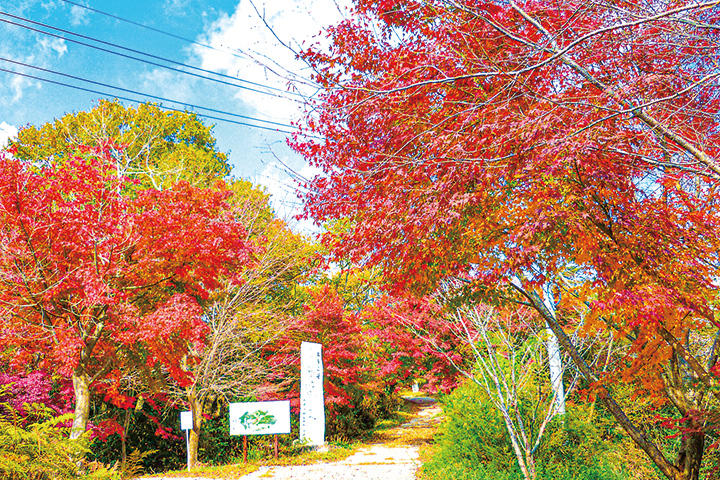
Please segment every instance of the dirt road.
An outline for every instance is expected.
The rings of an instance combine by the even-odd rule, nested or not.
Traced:
[[[415,480],[420,463],[419,458],[419,447],[431,441],[440,421],[441,408],[432,399],[425,397],[405,399],[416,405],[413,419],[397,427],[375,434],[369,443],[350,456],[341,461],[289,466],[263,466],[253,473],[238,477],[234,476],[231,480]],[[208,476],[191,475],[178,477],[152,477],[152,480],[207,480]]]
[[[400,426],[376,435],[368,445],[344,460],[336,462],[294,466],[274,466],[262,467],[257,471],[242,477],[238,480],[395,480],[414,480],[419,466],[419,446],[430,441],[437,425],[440,421],[438,416],[441,412],[439,405],[425,403],[420,406],[416,418]]]

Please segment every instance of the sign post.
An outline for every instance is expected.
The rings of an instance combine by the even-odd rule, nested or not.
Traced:
[[[186,431],[186,436],[187,462],[187,468],[190,472],[190,460],[189,437],[189,432],[193,427],[193,422],[192,411],[184,411],[180,413],[181,429]]]
[[[320,446],[324,444],[325,424],[323,381],[323,368],[322,345],[317,343],[301,342],[301,385],[300,400],[301,404],[299,429],[300,440],[310,445]]]
[[[247,464],[247,435],[275,435],[275,459],[278,455],[277,434],[291,434],[290,415],[290,401],[284,401],[252,402],[230,403],[229,408],[229,419],[230,435],[243,435],[243,459]]]

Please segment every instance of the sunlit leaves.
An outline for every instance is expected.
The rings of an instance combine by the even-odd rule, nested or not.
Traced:
[[[568,2],[549,8],[541,2],[500,4],[471,2],[357,2],[357,16],[330,30],[331,47],[310,49],[303,55],[316,69],[324,93],[313,105],[305,126],[322,140],[297,135],[292,146],[326,173],[310,184],[306,213],[322,223],[349,219],[352,228],[325,237],[337,257],[382,267],[398,286],[426,293],[448,276],[460,276],[483,288],[504,288],[510,275],[521,274],[531,287],[561,276],[569,267],[581,272],[570,294],[560,295],[561,307],[587,314],[589,329],[618,325],[621,338],[631,329],[645,329],[637,342],[654,341],[653,329],[662,323],[680,337],[702,321],[715,322],[709,303],[717,295],[720,237],[715,161],[718,151],[717,100],[712,81],[718,70],[703,52],[718,41],[716,31],[697,29],[677,18],[714,23],[718,13],[673,2],[662,5],[663,12],[650,11],[645,5],[618,6],[611,0],[590,5]]]
[[[121,148],[111,148],[109,153],[117,174],[137,179],[145,187],[163,190],[170,187],[180,180],[185,180],[196,186],[210,187],[230,171],[226,155],[216,151],[212,129],[206,126],[192,113],[166,111],[153,104],[141,104],[136,107],[125,107],[117,101],[100,100],[93,109],[66,115],[42,126],[26,126],[20,130],[16,140],[11,141],[10,146],[17,158],[39,165],[62,164],[76,155],[78,146],[110,141]]]

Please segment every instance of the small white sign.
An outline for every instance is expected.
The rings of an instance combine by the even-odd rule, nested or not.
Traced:
[[[193,429],[193,421],[192,412],[190,411],[184,411],[180,413],[181,430],[189,430]]]
[[[412,386],[412,392],[416,394],[419,393],[419,386],[417,382],[413,382],[415,383]]]
[[[300,398],[301,402],[299,430],[300,440],[310,445],[324,445],[325,422],[323,379],[323,368],[322,345],[317,343],[301,342],[301,387]]]
[[[287,434],[291,433],[290,419],[290,401],[287,400],[283,401],[253,402],[230,403],[229,407],[229,413],[230,435],[256,435],[279,434]]]

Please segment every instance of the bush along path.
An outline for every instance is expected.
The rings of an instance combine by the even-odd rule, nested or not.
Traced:
[[[282,466],[265,466],[250,474],[240,477],[240,480],[264,480],[268,479],[281,480],[348,480],[352,479],[375,480],[414,480],[420,467],[419,454],[420,447],[431,442],[440,422],[441,408],[432,399],[416,398],[406,399],[415,405],[413,418],[409,421],[393,428],[375,433],[366,446],[360,448],[357,452],[341,461],[304,465]]]

